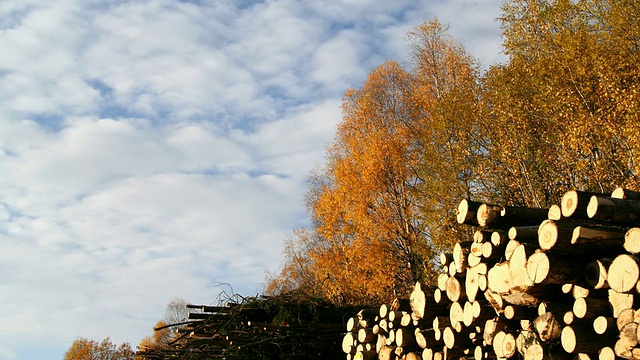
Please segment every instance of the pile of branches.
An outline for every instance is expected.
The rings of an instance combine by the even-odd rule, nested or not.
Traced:
[[[296,293],[288,293],[271,297],[266,296],[243,298],[216,306],[202,305],[187,305],[189,312],[187,321],[155,329],[160,331],[168,327],[173,329],[175,336],[167,345],[139,350],[136,359],[147,360],[174,359],[300,359],[344,359],[341,347],[344,325],[349,313],[353,313],[354,308],[339,308],[321,299],[310,298]]]

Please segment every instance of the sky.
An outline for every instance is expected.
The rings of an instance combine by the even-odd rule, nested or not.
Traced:
[[[411,28],[434,16],[450,27],[450,32],[486,67],[502,60],[499,22],[501,1],[264,0],[1,0],[0,11],[0,359],[60,359],[77,337],[136,344],[151,332],[172,298],[183,298],[192,303],[211,304],[223,293],[254,297],[264,289],[265,273],[276,273],[282,262],[282,242],[297,228],[307,225],[304,197],[308,172],[321,166],[341,116],[340,105],[344,90],[361,86],[370,71],[390,58],[408,65],[406,35]]]

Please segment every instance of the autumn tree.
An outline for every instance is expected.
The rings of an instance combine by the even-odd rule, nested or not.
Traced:
[[[485,200],[490,192],[483,180],[479,162],[483,149],[477,125],[479,113],[479,72],[476,60],[454,39],[447,32],[448,28],[434,19],[417,26],[408,34],[409,54],[412,60],[411,102],[414,120],[411,125],[417,156],[415,172],[420,179],[414,197],[420,209],[417,220],[426,231],[426,241],[440,250],[449,248],[458,239],[465,236],[455,222],[455,210],[460,200],[466,198]]]
[[[617,185],[637,186],[637,166],[635,158],[639,150],[637,108],[638,64],[638,5],[633,1],[516,0],[505,3],[502,19],[505,48],[509,60],[505,65],[493,67],[484,79],[484,120],[480,124],[486,143],[486,173],[500,198],[516,204],[535,206],[547,206],[558,201],[561,194],[569,188],[607,192]]]
[[[162,349],[167,347],[167,345],[177,337],[177,331],[184,323],[188,321],[188,317],[189,309],[187,308],[188,302],[182,298],[173,298],[167,305],[163,319],[157,322],[153,328],[153,334],[142,339],[138,346],[141,351],[145,351],[155,349]]]
[[[343,118],[337,129],[335,141],[328,149],[326,166],[311,177],[308,206],[313,227],[298,233],[288,248],[287,259],[282,274],[270,283],[271,288],[296,286],[304,281],[308,286],[337,303],[352,303],[383,300],[395,295],[405,295],[415,281],[428,279],[434,275],[433,255],[436,247],[450,245],[455,239],[456,229],[453,225],[455,202],[480,188],[473,171],[479,150],[473,139],[477,102],[477,72],[473,59],[448,35],[444,26],[434,20],[417,27],[409,35],[413,62],[411,70],[404,70],[397,61],[389,61],[373,70],[361,88],[346,91],[343,103]]]
[[[117,345],[111,342],[109,338],[106,338],[100,342],[93,340],[89,340],[85,338],[78,338],[73,342],[71,346],[66,352],[64,356],[64,360],[133,360],[135,355],[129,343],[124,343],[120,345]]]

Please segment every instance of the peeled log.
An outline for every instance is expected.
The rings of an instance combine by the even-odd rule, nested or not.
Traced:
[[[633,255],[623,254],[616,257],[612,262],[607,273],[608,275],[607,280],[610,288],[620,293],[625,293],[630,291],[635,288],[640,276],[640,269],[637,260]]]
[[[607,221],[615,223],[638,223],[640,219],[640,201],[624,199],[619,199],[603,196],[592,196],[590,199],[587,210],[589,218],[600,221]]]

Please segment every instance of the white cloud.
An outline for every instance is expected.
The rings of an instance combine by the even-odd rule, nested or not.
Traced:
[[[148,334],[171,298],[178,297],[205,303],[213,301],[220,289],[213,284],[228,282],[238,293],[252,295],[261,289],[265,269],[274,270],[280,263],[282,241],[293,229],[305,223],[304,197],[306,176],[311,169],[320,165],[341,115],[340,104],[344,88],[360,86],[370,69],[388,59],[403,57],[405,30],[417,24],[431,11],[443,14],[465,37],[490,48],[495,40],[471,34],[485,34],[478,29],[492,29],[477,12],[495,11],[484,3],[478,5],[472,22],[457,25],[449,7],[431,8],[429,4],[367,0],[308,2],[288,0],[257,1],[240,8],[234,1],[189,2],[173,0],[142,1],[58,0],[54,2],[7,0],[0,2],[0,46],[12,50],[0,52],[0,246],[0,291],[3,295],[0,310],[0,358],[59,358],[76,336],[136,343]]]

